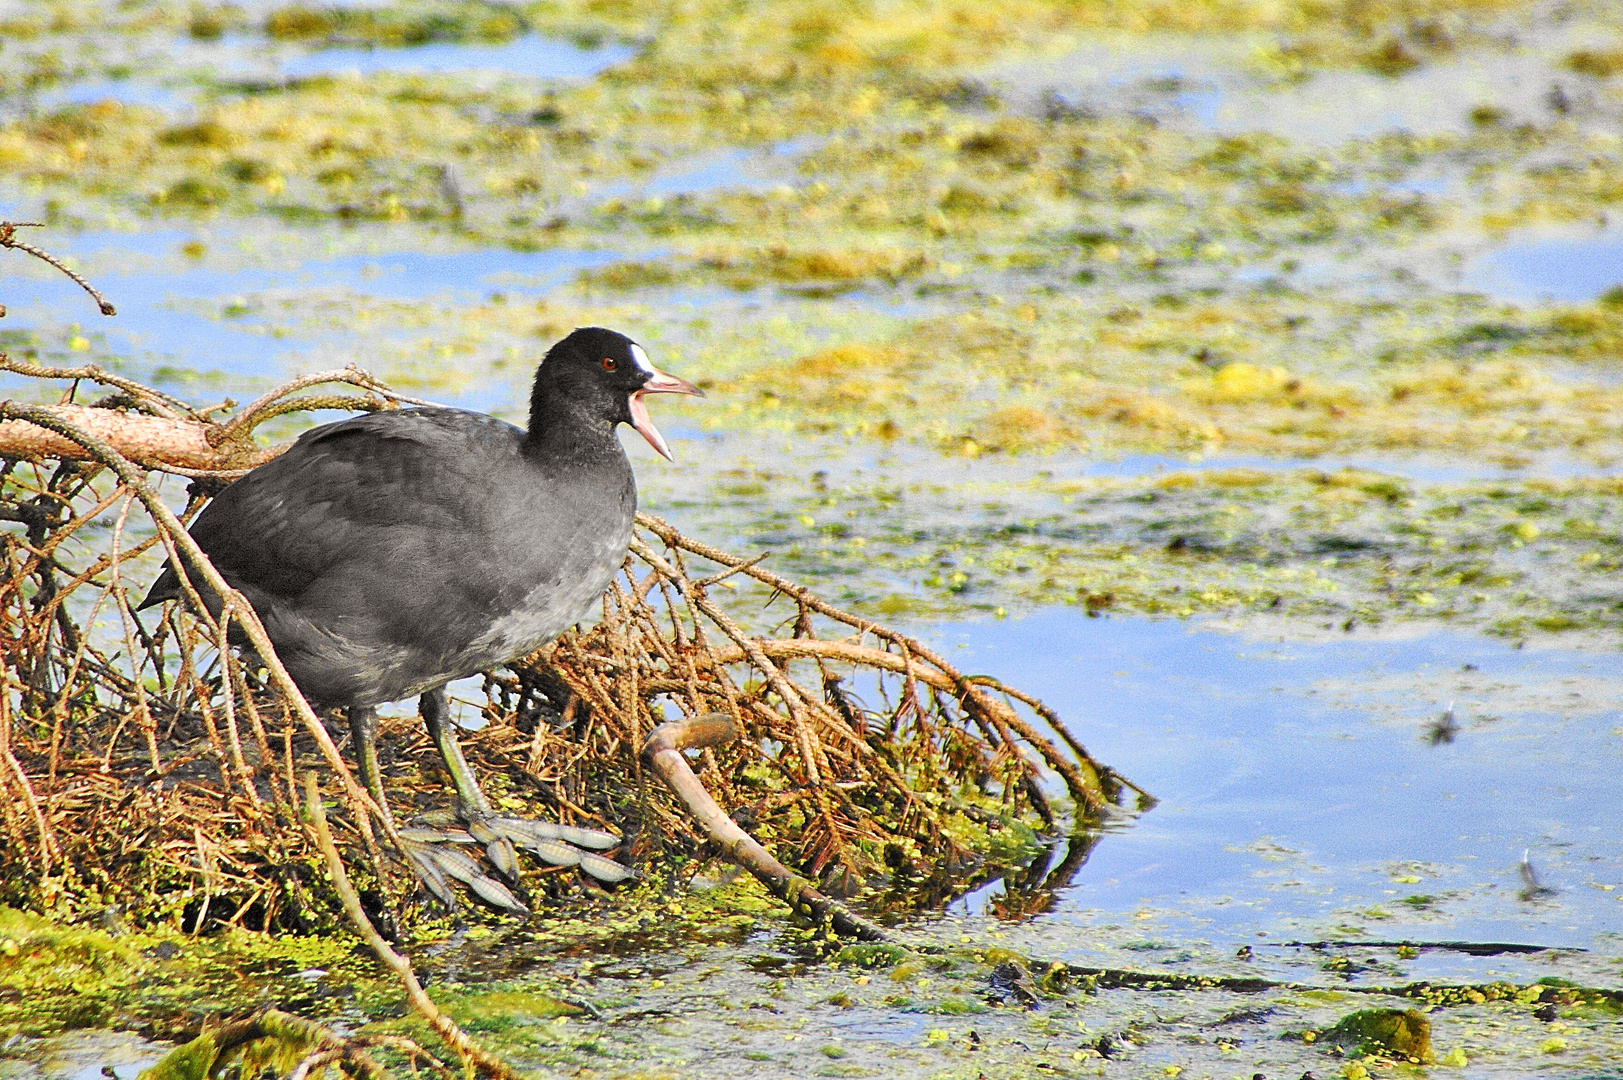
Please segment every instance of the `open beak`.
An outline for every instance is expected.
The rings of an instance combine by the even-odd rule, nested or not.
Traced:
[[[668,460],[674,460],[667,444],[653,423],[643,400],[644,394],[669,393],[705,396],[701,389],[688,381],[662,372],[655,369],[651,378],[639,389],[630,394],[629,403],[632,425],[658,453]]]

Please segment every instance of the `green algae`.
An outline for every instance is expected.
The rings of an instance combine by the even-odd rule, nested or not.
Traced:
[[[1322,1042],[1343,1047],[1352,1056],[1378,1055],[1425,1063],[1432,1059],[1431,1026],[1425,1015],[1417,1010],[1369,1009],[1348,1014],[1320,1036]]]
[[[207,1080],[234,1066],[242,1075],[255,1076],[268,1069],[276,1074],[290,1074],[305,1056],[331,1038],[331,1033],[300,1018],[275,1009],[261,1009],[246,1021],[236,1024],[211,1027],[194,1039],[178,1047],[139,1074],[139,1080]],[[351,1073],[376,1076],[373,1070],[355,1069],[352,1064]]]
[[[156,1034],[194,1030],[203,1020],[264,1004],[306,1009],[325,996],[323,988],[369,987],[369,996],[401,996],[389,984],[389,975],[345,941],[329,938],[263,935],[237,929],[202,938],[169,931],[112,930],[64,923],[0,907],[0,976],[13,992],[0,996],[0,1032],[33,1036],[86,1027],[134,1028]],[[300,972],[317,972],[316,981],[300,976]],[[117,927],[116,912],[107,921]]]
[[[411,1032],[426,1044],[435,1040],[432,1031],[411,1016],[397,978],[346,935],[313,936],[264,934],[228,927],[204,935],[125,927],[116,909],[76,924],[0,907],[0,979],[9,990],[0,996],[0,1037],[22,1034],[32,1037],[89,1027],[133,1028],[157,1037],[197,1033],[206,1023],[260,1007],[280,1008],[319,1020],[374,1017],[383,1032]],[[725,887],[669,893],[667,883],[640,886],[608,897],[555,900],[544,915],[520,927],[494,916],[471,912],[472,925],[421,922],[416,943],[419,968],[435,978],[430,993],[459,1023],[476,1032],[501,1032],[587,1011],[563,984],[514,983],[514,976],[546,956],[600,957],[601,968],[613,970],[617,958],[660,949],[708,948],[738,940],[784,916],[783,908],[748,878]],[[474,955],[459,958],[456,977],[445,977],[436,958],[450,941]]]
[[[277,8],[264,17],[264,33],[273,39],[402,47],[437,42],[506,42],[530,29],[521,13],[511,8],[483,3],[458,3],[372,9],[348,9],[336,7],[292,6]]]
[[[857,608],[883,616],[1003,614],[1057,604],[1076,605],[1095,615],[1115,611],[1170,615],[1295,616],[1347,630],[1398,620],[1444,620],[1514,637],[1540,631],[1615,628],[1621,611],[1603,598],[1619,563],[1614,479],[1419,482],[1359,469],[1237,469],[1167,470],[1144,476],[969,480],[900,454],[881,470],[810,474],[736,460],[689,497],[654,488],[709,530],[728,530],[773,555],[774,564]],[[757,495],[769,488],[775,496],[768,506]],[[965,460],[959,474],[978,469]]]
[[[1502,450],[1508,457],[1573,446],[1596,458],[1617,454],[1616,393],[1607,380],[1577,385],[1550,375],[1553,360],[1602,361],[1615,354],[1616,322],[1600,307],[1529,317],[1469,299],[1418,294],[1397,304],[1290,286],[1287,272],[1263,289],[1223,287],[1234,268],[1291,262],[1307,247],[1339,254],[1414,243],[1456,220],[1455,200],[1350,188],[1435,163],[1496,161],[1481,220],[1495,228],[1606,200],[1615,146],[1565,125],[1486,125],[1460,136],[1381,135],[1329,151],[1305,151],[1274,135],[1216,136],[1148,126],[1131,116],[1008,116],[995,98],[956,99],[899,75],[860,86],[861,110],[804,72],[746,94],[660,75],[688,28],[668,25],[640,61],[579,89],[477,88],[446,78],[380,74],[359,80],[322,78],[216,101],[198,121],[173,126],[153,111],[107,103],[72,107],[5,128],[0,153],[17,176],[153,214],[279,214],[291,221],[412,221],[480,243],[674,242],[676,251],[587,273],[582,289],[653,292],[632,318],[660,324],[659,292],[709,284],[824,299],[854,288],[927,292],[956,312],[814,349],[763,369],[745,339],[670,325],[665,339],[714,368],[721,426],[802,427],[882,439],[902,434],[953,452],[1255,452],[1271,454]],[[567,203],[589,183],[644,174],[679,145],[693,151],[829,130],[837,114],[843,127],[798,162],[807,178],[769,194],[724,191],[632,204],[616,199],[550,219],[535,208]],[[1426,19],[1432,10],[1399,5],[1385,12],[1318,11],[1315,17],[1379,38],[1382,18]],[[454,161],[467,205],[446,198],[440,166]],[[1562,150],[1585,161],[1577,170],[1528,164]],[[777,47],[747,16],[738,31],[755,49]],[[465,310],[450,318],[480,328],[487,312]],[[473,332],[449,356],[479,354]]]
[[[1575,1060],[1597,1060],[1615,1046],[1616,993],[1594,990],[1559,976],[1524,985],[1509,982],[1328,991],[1295,982],[1274,984],[1199,944],[1166,967],[1139,950],[1135,928],[1096,927],[1088,933],[1090,951],[1121,959],[1099,966],[1068,965],[1038,958],[1057,945],[1052,928],[951,920],[924,933],[903,930],[895,946],[839,946],[757,914],[762,891],[747,879],[734,886],[670,893],[609,917],[550,915],[537,927],[505,927],[417,945],[416,960],[440,1005],[479,1031],[481,1041],[525,1070],[590,1070],[602,1076],[733,1075],[745,1061],[770,1061],[799,1076],[831,1061],[908,1075],[972,1068],[990,1077],[1028,1076],[1034,1063],[1135,1075],[1166,1066],[1220,1068],[1238,1049],[1267,1070],[1334,1068],[1331,1033],[1352,1004],[1367,1005],[1366,1015],[1427,1007],[1434,1040],[1480,1067],[1509,1067],[1555,1036]],[[189,1039],[219,1016],[277,995],[301,1016],[342,1023],[358,1035],[406,1034],[428,1044],[429,1034],[406,1009],[389,976],[344,940],[272,939],[258,935],[164,936],[174,952],[151,944],[152,936],[89,931],[6,914],[5,934],[24,934],[17,953],[35,968],[55,967],[60,996],[109,995],[83,968],[87,957],[116,954],[134,968],[128,982],[175,982],[167,997],[155,986],[108,1022]],[[701,931],[717,918],[753,927],[722,952]],[[188,1005],[207,980],[228,977],[240,988],[228,1002],[210,994]],[[13,1011],[5,1029],[37,1036],[54,1029]],[[1560,1012],[1557,1020],[1535,1017],[1547,1004]],[[31,1053],[28,1038],[9,1053]],[[201,1043],[183,1052],[199,1058]]]

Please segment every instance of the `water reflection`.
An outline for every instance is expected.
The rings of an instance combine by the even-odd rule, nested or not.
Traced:
[[[1052,845],[1018,873],[1005,877],[995,891],[989,891],[985,899],[986,910],[998,918],[1011,921],[1054,911],[1063,893],[1074,885],[1076,877],[1105,834],[1095,829],[1075,832],[1061,844]],[[1064,854],[1055,863],[1054,856],[1061,850]],[[966,900],[966,908],[973,901]]]

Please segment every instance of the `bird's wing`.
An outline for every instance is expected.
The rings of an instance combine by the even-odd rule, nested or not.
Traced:
[[[287,452],[224,489],[193,522],[190,533],[221,572],[235,586],[282,599],[302,596],[336,566],[349,563],[393,533],[477,529],[480,523],[468,520],[469,504],[456,498],[474,480],[484,451],[502,453],[504,444],[517,445],[517,430],[497,421],[448,410],[414,410],[367,415],[309,430]],[[168,568],[147,602],[173,597],[179,585]]]

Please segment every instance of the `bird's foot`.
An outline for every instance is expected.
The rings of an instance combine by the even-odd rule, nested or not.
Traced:
[[[450,845],[481,843],[494,866],[508,879],[516,882],[518,866],[514,846],[523,847],[551,865],[576,866],[598,881],[613,883],[637,876],[633,870],[596,852],[611,849],[621,842],[619,837],[601,831],[461,809],[419,815],[409,827],[398,830],[409,855],[428,891],[450,907],[454,902],[446,877],[460,880],[488,903],[526,915],[529,911],[504,884],[487,875],[473,858]]]

